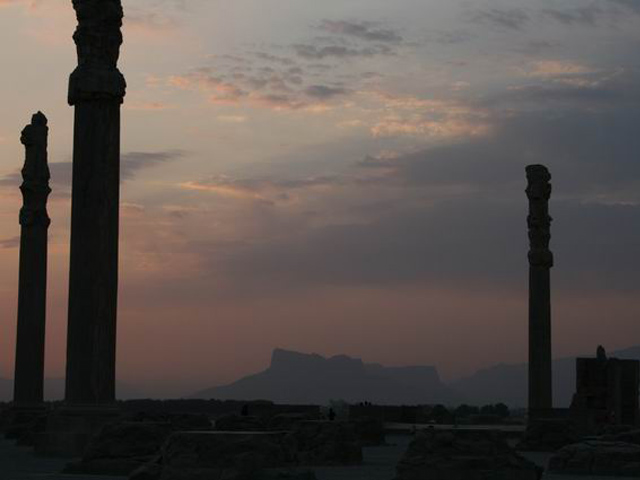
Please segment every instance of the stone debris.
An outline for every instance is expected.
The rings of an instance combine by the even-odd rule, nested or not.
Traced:
[[[353,424],[346,422],[306,421],[298,424],[292,434],[297,452],[297,461],[299,465],[320,466],[343,465],[359,465],[362,461],[362,446]]]
[[[409,446],[408,450],[398,464],[396,480],[539,480],[542,476],[542,469],[520,456],[510,448],[500,433],[489,431],[438,431],[430,429],[419,433]]]
[[[594,439],[567,446],[558,451],[549,461],[549,472],[562,474],[615,476],[640,478],[640,445],[614,441],[606,441]]]
[[[545,452],[554,452],[563,447],[580,441],[584,434],[572,421],[565,419],[536,419],[529,422],[525,434],[523,438],[516,448],[520,451]]]

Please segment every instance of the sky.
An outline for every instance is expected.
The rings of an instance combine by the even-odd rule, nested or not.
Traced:
[[[612,350],[640,343],[640,28],[640,0],[243,0],[126,0],[120,68],[129,82],[123,110],[118,378],[152,396],[182,396],[265,368],[275,347],[325,355],[344,354],[390,365],[434,364],[446,381],[499,362],[519,362],[527,360],[527,211],[525,165],[545,163],[553,175],[551,246],[557,262],[552,272],[553,348],[555,357],[593,352],[599,343]],[[47,377],[64,376],[68,274],[73,109],[66,104],[67,81],[76,61],[72,38],[76,22],[70,0],[0,0],[0,59],[0,377],[12,377],[16,319],[21,166],[25,158],[19,132],[38,109],[49,117],[49,157],[52,179],[47,336]]]

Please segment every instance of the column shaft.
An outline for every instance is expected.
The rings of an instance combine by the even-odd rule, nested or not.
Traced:
[[[66,398],[67,402],[79,404],[109,403],[115,401],[115,372],[118,270],[119,189],[120,145],[120,104],[106,101],[93,101],[76,104],[75,113],[71,240]]]
[[[551,176],[546,167],[539,165],[531,165],[526,168],[528,183],[526,192],[529,200],[529,210],[528,223],[530,246],[528,257],[530,266],[529,281],[529,376],[528,380],[529,394],[529,409],[531,416],[541,411],[553,409],[552,384],[551,302],[550,287],[550,270],[553,265],[553,253],[549,250],[551,217],[549,216],[548,205],[551,194]]]
[[[120,139],[120,109],[125,95],[126,83],[117,66],[122,38],[121,30],[123,14],[121,0],[74,0],[73,5],[79,22],[73,37],[77,47],[78,65],[69,78],[69,103],[75,107],[71,230],[67,356],[66,402],[73,405],[104,406],[115,402],[117,301],[118,293],[118,237],[119,215]]]
[[[47,160],[47,139],[48,135],[47,118],[39,112],[33,116],[31,124],[23,129],[21,141],[26,146],[26,157],[22,175],[24,180],[20,188],[23,196],[23,206],[20,212],[21,235],[20,240],[18,308],[14,387],[14,401],[17,406],[35,406],[43,402],[45,347],[48,229],[50,222],[46,207],[47,199],[50,192],[49,183],[49,170]]]

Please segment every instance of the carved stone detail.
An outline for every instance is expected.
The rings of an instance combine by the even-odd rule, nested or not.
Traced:
[[[550,268],[553,266],[553,255],[549,248],[550,238],[550,226],[553,219],[549,216],[548,207],[548,202],[551,196],[552,188],[550,182],[551,176],[546,167],[539,165],[532,165],[526,168],[528,183],[526,191],[529,201],[530,209],[528,219],[530,250],[528,255],[529,261],[531,266]]]
[[[76,44],[78,59],[78,66],[70,76],[68,101],[71,106],[83,101],[104,100],[122,103],[126,89],[126,81],[117,67],[119,52],[123,39],[121,31],[123,15],[121,0],[73,0],[73,6],[76,12],[78,25],[73,37]]]
[[[23,196],[23,206],[20,212],[21,235],[20,243],[18,304],[14,393],[14,403],[16,407],[30,407],[41,405],[43,401],[46,309],[47,261],[47,238],[50,222],[46,206],[48,197],[51,191],[49,184],[50,175],[47,160],[47,141],[48,135],[47,118],[39,111],[32,118],[32,122],[22,130],[21,141],[26,150],[25,162],[22,171],[23,182],[20,188]]]
[[[48,132],[47,119],[41,111],[33,115],[31,123],[24,128],[21,135],[21,142],[25,147],[26,152],[24,166],[22,170],[23,183],[20,188],[23,196],[23,206],[20,212],[20,225],[25,226],[40,224],[49,227],[50,221],[46,208],[47,198],[51,191],[49,184],[50,174],[47,159],[47,144]]]
[[[528,255],[530,267],[529,272],[529,412],[530,418],[547,415],[552,408],[552,366],[550,270],[553,265],[553,254],[549,249],[551,219],[548,206],[552,188],[550,183],[551,177],[547,168],[541,165],[531,165],[526,168],[528,184],[526,191],[529,202],[528,229],[530,248]]]

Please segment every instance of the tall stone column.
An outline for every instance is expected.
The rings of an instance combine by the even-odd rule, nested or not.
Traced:
[[[120,109],[125,95],[126,83],[117,66],[122,37],[121,30],[123,14],[121,0],[72,0],[79,24],[73,37],[77,47],[78,65],[70,77],[68,103],[75,107],[69,293],[66,393],[66,403],[74,405],[103,405],[115,402],[116,324],[117,315],[120,141]]]
[[[47,211],[47,200],[51,190],[49,186],[50,174],[47,159],[47,145],[48,135],[47,118],[40,111],[33,116],[30,124],[22,130],[21,141],[26,150],[25,162],[22,171],[23,182],[20,188],[23,198],[23,206],[20,212],[21,235],[20,242],[18,309],[14,390],[14,402],[16,407],[37,407],[43,403],[46,301],[48,228],[50,221]]]
[[[550,270],[553,265],[553,255],[549,248],[551,218],[549,214],[548,204],[552,189],[550,182],[551,176],[546,167],[539,165],[531,165],[526,168],[528,184],[526,191],[529,201],[528,232],[530,243],[530,250],[528,256],[530,266],[529,281],[529,411],[534,414],[552,408],[552,359],[551,334]]]

